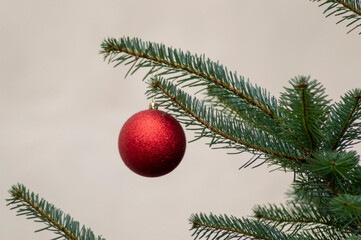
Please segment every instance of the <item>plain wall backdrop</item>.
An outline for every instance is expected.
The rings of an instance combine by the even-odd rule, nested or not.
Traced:
[[[337,17],[325,18],[317,4],[306,0],[247,1],[243,0],[224,1],[186,0],[179,1],[159,0],[151,1],[129,0],[108,1],[0,0],[0,238],[5,240],[45,240],[55,236],[49,232],[33,233],[44,225],[17,216],[5,206],[11,184],[22,183],[100,235],[108,239],[150,239],[191,239],[188,220],[191,214],[199,212],[234,215],[238,217],[250,215],[254,204],[285,202],[285,193],[291,184],[293,175],[273,171],[265,165],[255,169],[237,169],[251,157],[251,154],[228,155],[225,150],[210,150],[203,140],[188,145],[184,159],[175,171],[161,178],[151,179],[141,177],[128,170],[120,159],[117,147],[118,134],[124,122],[133,114],[147,108],[149,102],[144,95],[146,88],[141,72],[124,79],[128,68],[123,66],[115,68],[105,62],[99,53],[103,38],[128,36],[161,43],[207,56],[246,77],[253,83],[262,86],[278,98],[290,78],[300,75],[309,75],[323,83],[330,98],[336,100],[351,88],[360,87],[361,39],[357,31],[347,35],[345,24],[336,25]],[[192,139],[192,132],[186,131],[188,140]]]

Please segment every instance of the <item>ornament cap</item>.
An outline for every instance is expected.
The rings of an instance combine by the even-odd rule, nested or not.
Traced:
[[[158,105],[155,101],[155,100],[154,98],[150,104],[149,102],[149,109],[153,109],[158,110]]]

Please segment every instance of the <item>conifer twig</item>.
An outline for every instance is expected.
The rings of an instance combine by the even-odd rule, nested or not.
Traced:
[[[335,227],[338,229],[344,228],[331,220],[328,215],[323,215],[317,211],[315,207],[311,205],[307,205],[293,202],[288,202],[286,205],[282,204],[278,206],[274,204],[270,204],[267,206],[263,206],[257,205],[253,210],[255,217],[263,221],[270,222],[274,222],[278,225],[310,225],[314,224],[327,226],[330,227]]]
[[[331,149],[334,150],[336,149],[338,145],[340,140],[344,135],[348,128],[350,124],[350,122],[358,107],[360,103],[361,94],[358,94],[353,97],[355,97],[355,101],[351,111],[348,116],[346,121],[345,122],[341,131],[338,136],[338,137],[333,144]]]
[[[27,197],[22,194],[20,190],[16,190],[13,192],[12,193],[15,199],[18,199],[25,202],[28,206],[36,212],[44,219],[53,227],[63,232],[64,235],[72,240],[77,240],[77,238],[68,230],[63,226],[57,222],[47,214],[37,205],[33,202],[30,201]]]
[[[346,8],[355,13],[356,14],[361,16],[361,10],[354,7],[346,1],[344,0],[334,0],[337,2],[342,5]]]
[[[275,121],[269,121],[262,116],[261,118],[259,115],[259,111],[254,111],[258,109],[251,107],[247,106],[247,104],[243,104],[234,97],[227,94],[228,92],[222,89],[211,86],[213,87],[208,87],[206,95],[211,98],[205,101],[210,102],[212,106],[221,108],[223,112],[226,111],[228,115],[234,116],[241,121],[244,120],[254,127],[271,134],[279,138],[283,138],[280,134],[280,125]]]
[[[309,140],[310,146],[310,151],[312,152],[315,146],[314,141],[314,139],[309,128],[308,123],[308,111],[309,109],[307,105],[306,99],[306,95],[305,88],[307,88],[308,83],[307,82],[303,82],[297,85],[297,88],[298,86],[301,90],[302,112],[303,118],[303,120],[302,118],[305,131],[307,134]]]
[[[229,217],[225,215],[217,216],[213,214],[206,215],[202,213],[198,214],[193,214],[190,219],[191,224],[194,231],[192,235],[195,235],[195,239],[199,238],[199,239],[203,238],[216,240],[225,239],[223,240],[234,239],[249,239],[280,240],[294,240],[305,239],[291,236],[275,228],[257,221],[244,218]]]
[[[152,87],[157,88],[163,92],[166,96],[180,107],[200,123],[207,128],[216,134],[217,134],[236,143],[243,145],[247,147],[266,154],[273,155],[273,156],[286,159],[303,161],[303,158],[286,154],[279,152],[273,151],[269,149],[263,148],[261,147],[231,136],[224,132],[223,132],[216,128],[212,126],[201,118],[194,112],[193,112],[178,100],[176,96],[174,96],[167,91],[167,89],[163,88],[159,83],[157,80],[153,80]]]
[[[269,107],[263,104],[245,92],[235,88],[226,82],[212,75],[205,72],[200,69],[197,69],[196,64],[192,65],[185,65],[184,63],[180,63],[178,55],[174,53],[172,49],[168,48],[168,52],[166,52],[165,48],[162,44],[159,48],[156,54],[153,48],[156,44],[149,43],[148,49],[135,49],[134,46],[128,46],[124,43],[125,39],[121,39],[120,42],[114,39],[110,39],[103,42],[102,47],[104,49],[105,57],[109,56],[110,54],[121,53],[125,53],[131,55],[135,57],[134,64],[136,64],[136,61],[140,58],[147,59],[158,63],[162,65],[168,66],[186,71],[190,74],[194,74],[215,84],[233,93],[239,97],[243,99],[252,105],[258,108],[268,115],[271,119],[277,119],[277,117]],[[187,60],[192,61],[200,61],[200,59],[194,59],[192,55],[189,55]],[[144,47],[144,43],[141,42],[136,39],[134,40],[142,47]],[[229,72],[225,72],[222,68],[223,74],[228,76]],[[140,67],[143,66],[144,62],[138,66]],[[199,66],[203,65],[200,62]],[[208,63],[212,63],[209,60]]]
[[[326,17],[333,15],[343,17],[335,24],[338,24],[344,21],[349,21],[349,23],[345,26],[348,27],[355,25],[347,32],[349,33],[356,29],[357,28],[361,27],[361,24],[356,24],[357,22],[361,20],[361,2],[358,0],[312,0],[310,1],[317,2],[324,2],[319,5],[320,7],[325,5],[328,4],[328,6],[323,12],[323,14],[327,14]]]
[[[80,228],[79,222],[73,220],[71,216],[63,213],[62,211],[54,206],[43,199],[39,199],[39,196],[27,190],[25,186],[21,184],[13,185],[9,192],[12,198],[8,199],[8,206],[13,206],[11,210],[17,209],[18,215],[25,215],[29,219],[36,219],[37,222],[42,222],[48,226],[38,230],[36,232],[47,230],[51,231],[60,236],[53,239],[59,239],[61,238],[73,240],[106,240],[100,236],[95,237],[94,233],[88,228],[88,229],[83,226]]]

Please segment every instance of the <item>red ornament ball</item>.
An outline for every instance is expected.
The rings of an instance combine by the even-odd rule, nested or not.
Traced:
[[[149,177],[158,177],[169,173],[175,169],[181,161],[184,155],[186,147],[186,140],[184,131],[178,121],[170,115],[162,111],[154,109],[150,109],[136,113],[126,121],[121,130],[119,135],[118,146],[121,157],[126,166],[134,172],[142,176]]]

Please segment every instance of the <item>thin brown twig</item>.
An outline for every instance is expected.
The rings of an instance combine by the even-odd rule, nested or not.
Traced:
[[[355,13],[361,16],[361,10],[360,10],[356,8],[355,8],[347,2],[342,0],[334,0],[337,2],[350,10]]]

